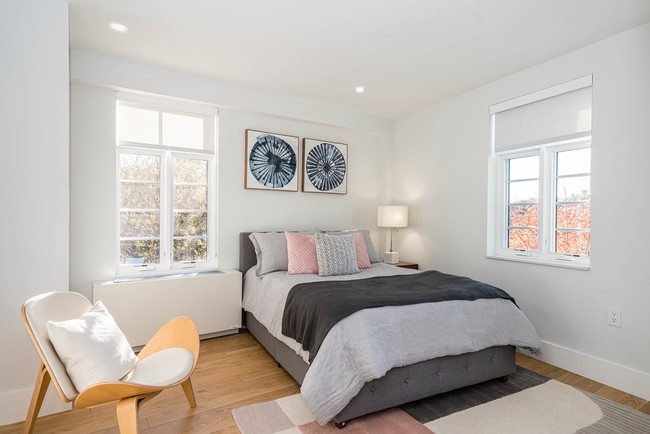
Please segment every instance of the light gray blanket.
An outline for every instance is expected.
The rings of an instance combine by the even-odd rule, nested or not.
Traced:
[[[341,411],[366,382],[383,376],[391,369],[438,357],[474,352],[492,346],[511,345],[539,350],[541,344],[532,324],[512,302],[501,299],[450,301],[402,306],[392,306],[361,310],[347,317],[332,328],[323,341],[320,350],[310,366],[301,388],[303,398],[319,423],[323,425]],[[287,275],[283,272],[270,273],[261,278],[249,271],[245,277],[243,308],[250,312],[276,337],[288,345],[307,361],[309,354],[301,349],[301,344],[281,334],[282,314],[288,292],[295,284],[325,279],[316,275]],[[374,264],[372,268],[352,276],[338,276],[326,279],[341,280],[408,273],[413,271],[382,264]]]

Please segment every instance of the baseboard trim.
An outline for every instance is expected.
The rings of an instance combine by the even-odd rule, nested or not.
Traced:
[[[3,409],[0,413],[0,426],[21,422],[25,420],[33,392],[33,387],[29,388],[0,393],[0,409]],[[72,409],[72,404],[63,401],[54,387],[50,385],[38,416],[39,417]]]
[[[623,391],[644,399],[650,401],[650,373],[641,371],[600,358],[542,340],[542,355],[538,358],[545,362]]]

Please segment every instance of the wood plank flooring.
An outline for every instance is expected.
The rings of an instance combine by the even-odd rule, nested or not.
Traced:
[[[192,378],[197,404],[195,409],[190,408],[180,387],[164,391],[160,395],[143,405],[139,414],[139,433],[239,433],[231,414],[232,409],[255,403],[268,401],[300,392],[299,386],[269,355],[250,333],[243,333],[202,341],[199,362]],[[119,433],[116,416],[116,404],[112,403],[88,409],[78,409],[39,418],[35,425],[34,433]],[[517,361],[519,365],[544,375],[650,414],[650,402],[529,357],[518,354]],[[0,434],[22,432],[23,422],[0,427]]]

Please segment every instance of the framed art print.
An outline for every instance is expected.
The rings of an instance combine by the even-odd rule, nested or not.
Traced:
[[[347,194],[348,163],[347,146],[346,144],[325,141],[305,138],[303,141],[303,164],[302,187],[302,192],[341,194]]]
[[[245,177],[244,188],[249,189],[288,191],[298,192],[298,168],[299,140],[297,136],[284,135],[246,129]]]

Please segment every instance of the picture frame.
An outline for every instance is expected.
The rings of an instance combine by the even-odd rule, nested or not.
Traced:
[[[298,192],[299,143],[299,137],[295,136],[261,131],[252,129],[245,129],[245,150],[244,189]]]
[[[348,144],[308,138],[303,138],[303,142],[302,153],[303,157],[302,172],[302,191],[309,193],[322,193],[343,195],[347,194],[348,167]]]

